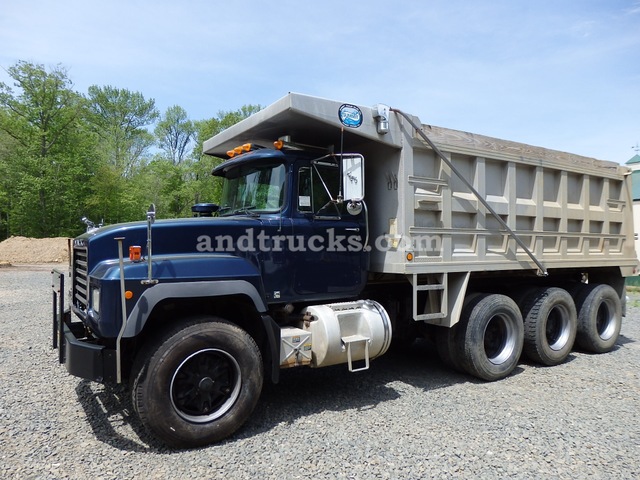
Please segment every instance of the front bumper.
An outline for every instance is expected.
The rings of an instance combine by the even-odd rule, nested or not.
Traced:
[[[59,348],[59,363],[64,363],[68,372],[72,375],[102,383],[113,383],[117,381],[116,369],[116,351],[98,343],[97,339],[88,336],[84,325],[81,321],[73,322],[70,310],[65,309],[64,301],[66,296],[65,283],[65,274],[55,268],[52,272],[53,306],[53,334],[52,342],[53,348]]]

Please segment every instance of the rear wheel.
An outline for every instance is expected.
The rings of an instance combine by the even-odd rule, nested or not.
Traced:
[[[459,326],[460,332],[457,338],[462,365],[467,372],[479,378],[490,381],[498,380],[509,375],[517,365],[523,346],[523,322],[519,308],[512,299],[504,295],[496,294],[483,294],[474,298],[465,306]]]
[[[445,366],[459,372],[463,372],[465,371],[460,358],[456,341],[456,336],[458,328],[458,324],[448,328],[443,326],[436,327],[436,336],[435,334],[436,347],[439,357]]]
[[[462,350],[460,347],[460,330],[459,323],[451,327],[437,326],[435,338],[437,352],[444,365],[454,370],[462,373],[466,371],[462,361]],[[483,294],[475,292],[468,295],[464,301],[463,309],[476,298]]]
[[[532,360],[538,363],[549,366],[560,364],[565,360],[571,351],[576,336],[577,322],[577,315],[573,299],[567,291],[560,288],[552,287],[534,290],[522,303],[523,307],[522,312],[524,319],[524,352]]]
[[[612,287],[606,284],[587,284],[577,293],[576,304],[578,311],[578,330],[576,338],[577,345],[585,350],[596,353],[604,353],[613,350],[619,335],[622,321],[620,297]]]
[[[168,332],[139,356],[134,371],[132,391],[132,400],[142,422],[149,431],[166,443],[175,447],[190,447],[206,445],[220,440],[234,433],[247,419],[256,405],[263,383],[262,361],[258,347],[250,335],[235,325],[214,317],[201,317],[192,321],[182,328]]]

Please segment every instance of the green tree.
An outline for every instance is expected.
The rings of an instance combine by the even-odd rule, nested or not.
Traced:
[[[87,190],[87,178],[91,172],[87,152],[91,150],[90,137],[84,135],[83,120],[86,111],[84,99],[73,90],[65,68],[57,66],[48,72],[43,66],[21,61],[6,70],[14,82],[13,88],[0,82],[0,130],[12,140],[0,156],[2,163],[2,181],[8,218],[9,234],[16,234],[41,237],[76,233],[78,221],[78,209]]]
[[[182,163],[189,155],[193,146],[193,140],[196,133],[194,123],[188,119],[187,112],[181,107],[176,105],[167,109],[165,113],[158,122],[154,130],[159,146],[164,152],[167,159],[171,161],[175,165]]]
[[[15,147],[15,140],[10,137],[5,131],[0,130],[0,242],[10,236],[9,223],[9,219],[12,206],[10,191],[11,185],[8,180],[10,175],[11,155]],[[0,108],[0,116],[4,111]]]
[[[129,177],[142,162],[146,153],[154,143],[154,137],[144,128],[153,124],[159,116],[154,99],[146,100],[141,93],[117,88],[110,86],[101,87],[94,85],[88,88],[88,97],[90,113],[89,120],[94,125],[94,130],[100,138],[105,162],[113,166],[123,177]]]
[[[161,157],[157,157],[142,169],[135,179],[137,191],[141,193],[140,200],[146,205],[153,202],[163,218],[172,217],[180,217],[191,216],[190,208],[192,204],[189,188],[189,172],[187,163],[176,165]]]
[[[59,65],[47,71],[42,65],[21,61],[7,70],[14,82],[12,88],[0,82],[0,240],[10,235],[45,236],[78,234],[84,229],[78,218],[85,215],[95,220],[110,223],[141,219],[149,203],[154,202],[164,217],[191,216],[190,208],[194,203],[219,201],[221,181],[211,176],[211,170],[222,160],[201,154],[202,142],[261,109],[258,105],[246,105],[235,111],[221,112],[211,119],[195,122],[189,120],[186,111],[178,106],[169,107],[151,134],[149,129],[159,117],[154,100],[148,100],[140,93],[112,87],[91,86],[86,97],[74,92],[66,69]],[[152,158],[148,153],[154,144],[162,150]]]
[[[135,178],[144,167],[148,160],[147,156],[150,148],[154,145],[155,138],[146,128],[154,123],[159,115],[153,99],[147,101],[141,93],[117,88],[111,86],[101,87],[94,85],[88,88],[89,120],[93,131],[99,138],[98,174],[93,181],[94,193],[86,200],[92,211],[97,212],[96,217],[102,219],[107,223],[115,223],[139,219],[144,207],[137,202],[143,196],[139,190],[139,183]]]
[[[234,111],[219,111],[216,117],[198,122],[197,139],[198,144],[201,145],[204,141],[263,109],[264,107],[260,105],[247,104]]]

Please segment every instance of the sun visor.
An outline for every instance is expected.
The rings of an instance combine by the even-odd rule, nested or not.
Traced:
[[[346,152],[350,145],[358,145],[363,138],[380,142],[391,146],[400,147],[400,131],[392,127],[385,133],[378,133],[377,111],[369,107],[362,107],[305,95],[291,93],[273,104],[205,141],[203,145],[203,153],[223,158],[227,157],[226,152],[243,143],[252,142],[266,146],[270,146],[281,137],[289,136],[293,142],[321,147],[333,146],[338,149],[342,143]]]

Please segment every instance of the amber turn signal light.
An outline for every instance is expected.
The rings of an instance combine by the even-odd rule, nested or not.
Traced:
[[[142,257],[141,252],[141,246],[130,246],[129,249],[129,259],[132,261],[140,261]]]

